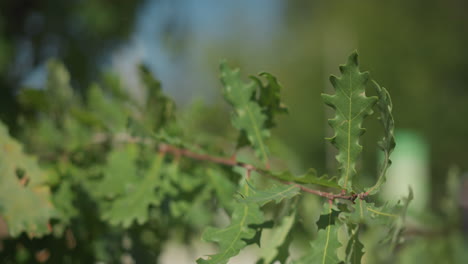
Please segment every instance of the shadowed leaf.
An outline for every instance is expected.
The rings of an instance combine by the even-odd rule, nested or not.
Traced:
[[[233,111],[231,120],[234,127],[244,132],[248,140],[252,145],[258,157],[266,164],[268,163],[268,149],[264,142],[270,135],[269,130],[264,128],[267,118],[259,104],[251,99],[256,91],[256,86],[253,81],[243,82],[240,76],[239,69],[232,69],[225,63],[221,63],[221,79],[224,86],[223,92],[225,98],[231,105],[234,111]]]
[[[394,121],[392,113],[392,102],[390,96],[388,92],[384,87],[380,87],[374,80],[372,84],[378,95],[377,107],[380,113],[379,119],[381,122],[384,129],[384,135],[381,141],[378,142],[378,146],[383,151],[384,155],[383,161],[381,165],[379,176],[376,184],[367,191],[371,194],[374,194],[378,191],[380,187],[386,180],[386,173],[388,168],[391,164],[390,156],[394,149],[396,145],[394,135]]]
[[[110,208],[103,211],[102,216],[103,219],[108,221],[114,225],[120,225],[127,229],[135,220],[139,225],[143,224],[148,220],[149,214],[149,207],[152,205],[159,205],[161,200],[156,191],[156,187],[158,186],[160,177],[163,155],[159,154],[153,161],[151,166],[146,173],[143,179],[126,189],[125,193],[115,199],[111,204]]]
[[[325,214],[328,215],[328,222],[325,229],[320,229],[317,234],[317,238],[310,242],[311,246],[311,249],[309,249],[307,254],[300,259],[292,263],[295,264],[336,264],[340,262],[337,255],[337,250],[340,246],[340,242],[338,240],[338,229],[337,225],[335,225],[333,217],[332,207],[330,204],[329,209],[323,208]]]
[[[280,223],[271,230],[271,233],[265,243],[262,243],[260,255],[260,260],[256,263],[261,264],[268,264],[273,263],[278,260],[280,263],[284,263],[286,256],[282,256],[281,252],[284,247],[287,255],[287,248],[291,242],[287,238],[291,230],[294,225],[295,217],[295,211],[288,215],[282,218]]]
[[[231,224],[224,228],[216,228],[210,227],[206,229],[202,236],[202,239],[209,242],[215,242],[219,244],[219,253],[213,255],[209,255],[207,259],[198,258],[197,263],[202,264],[226,264],[230,258],[238,254],[240,250],[247,246],[247,242],[245,240],[251,239],[256,235],[256,230],[249,227],[251,225],[257,225],[264,222],[263,214],[260,210],[258,205],[253,203],[248,204],[236,204],[232,215]]]

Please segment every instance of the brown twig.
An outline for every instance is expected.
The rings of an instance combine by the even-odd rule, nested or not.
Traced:
[[[203,161],[207,161],[228,166],[245,168],[250,176],[250,171],[255,171],[265,176],[267,176],[280,182],[289,185],[293,185],[299,188],[305,192],[324,197],[330,200],[341,199],[353,201],[357,198],[363,199],[370,194],[366,193],[353,194],[347,195],[344,190],[338,194],[312,189],[296,183],[287,181],[284,181],[270,175],[266,174],[261,170],[257,168],[250,164],[239,162],[232,158],[217,157],[205,154],[196,153],[186,149],[180,148],[167,144],[159,144],[159,151],[165,153],[169,153],[177,157],[183,156],[197,160]]]
[[[357,194],[347,194],[344,189],[339,193],[326,192],[309,188],[294,182],[284,181],[266,173],[262,170],[250,164],[236,161],[235,155],[229,158],[219,157],[194,152],[187,149],[180,148],[169,144],[161,143],[158,146],[160,152],[173,154],[177,160],[182,156],[201,161],[206,161],[228,166],[245,168],[247,172],[246,177],[250,176],[251,171],[255,171],[265,176],[287,185],[293,185],[301,189],[301,191],[305,192],[326,198],[332,201],[338,199],[349,200],[353,202],[358,198],[363,199],[369,195],[369,192],[365,192]],[[92,143],[101,143],[110,140],[117,142],[152,144],[155,142],[149,139],[143,139],[138,137],[134,137],[125,133],[121,133],[110,137],[105,134],[96,134]],[[270,167],[268,163],[266,167]]]
[[[172,154],[176,156],[183,156],[202,161],[208,161],[219,164],[230,166],[235,166],[244,168],[250,170],[258,171],[258,169],[251,165],[241,162],[239,162],[232,158],[227,158],[211,156],[209,155],[196,153],[189,150],[176,147],[171,145],[165,144],[159,144],[159,151]]]

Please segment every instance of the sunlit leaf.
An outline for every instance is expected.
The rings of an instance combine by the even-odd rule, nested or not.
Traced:
[[[50,219],[58,215],[54,207],[51,202],[50,190],[47,184],[47,177],[45,173],[38,165],[36,159],[24,153],[20,144],[14,139],[10,137],[4,125],[0,122],[0,214],[6,222],[8,227],[8,231],[11,236],[16,237],[25,232],[31,237],[39,237],[44,235],[50,233],[49,224]]]

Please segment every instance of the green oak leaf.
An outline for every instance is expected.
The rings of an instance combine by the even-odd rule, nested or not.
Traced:
[[[349,207],[351,211],[347,212],[340,212],[340,218],[351,224],[364,224],[368,226],[375,226],[380,225],[385,226],[395,224],[395,220],[399,218],[403,208],[399,203],[397,205],[391,206],[388,204],[378,207],[373,203],[369,203],[364,200],[357,199],[353,205]]]
[[[47,62],[47,71],[48,69],[46,85],[48,105],[55,114],[61,113],[65,110],[69,109],[73,104],[73,90],[70,84],[70,75],[63,63],[57,60],[52,59]]]
[[[337,229],[336,225],[330,225],[325,229],[320,229],[317,235],[317,238],[310,243],[311,247],[308,254],[297,261],[293,262],[295,264],[336,264],[340,262],[337,256],[337,249],[341,246],[338,240]]]
[[[256,264],[269,264],[273,263],[278,260],[281,263],[285,263],[287,256],[282,256],[281,251],[285,249],[287,254],[288,247],[290,243],[290,239],[287,239],[293,226],[294,226],[296,212],[294,210],[290,215],[284,216],[279,224],[272,229],[270,233],[267,233],[268,237],[266,239],[262,239],[262,245],[260,251],[260,259]],[[266,236],[263,233],[262,236]]]
[[[262,111],[262,109],[259,104],[251,99],[253,97],[256,90],[256,84],[252,81],[246,83],[241,80],[239,69],[231,69],[226,63],[222,63],[220,67],[221,71],[221,80],[224,87],[223,91],[225,99],[230,103],[234,110],[231,119],[234,127],[245,133],[247,138],[252,145],[258,157],[266,164],[268,164],[268,149],[264,142],[270,135],[269,130],[264,128],[267,117]]]
[[[364,247],[363,263],[380,263],[392,258],[395,249],[401,241],[402,233],[404,229],[406,213],[408,206],[413,197],[412,189],[410,189],[409,195],[401,201],[394,205],[385,204],[384,206],[376,207],[370,203],[367,206],[370,217],[366,223],[367,227],[364,232],[360,232],[359,239],[362,243]]]
[[[374,80],[372,84],[378,95],[377,107],[380,113],[379,119],[381,122],[384,129],[384,135],[381,141],[378,142],[378,145],[384,153],[383,161],[381,166],[379,176],[376,184],[368,190],[369,194],[374,194],[378,191],[380,187],[386,180],[386,174],[387,170],[391,164],[390,156],[394,149],[396,145],[394,135],[394,121],[392,113],[392,103],[391,98],[388,92],[384,87],[380,87]]]
[[[138,157],[138,146],[135,144],[128,144],[121,148],[112,150],[112,151],[107,158],[107,163],[104,169],[104,176],[96,189],[98,196],[113,198],[126,192],[129,187],[134,183],[138,172],[137,166],[135,162]]]
[[[271,219],[260,224],[254,224],[249,226],[250,228],[255,230],[256,231],[255,236],[249,239],[245,239],[244,241],[249,245],[255,244],[261,247],[261,240],[264,229],[270,229],[273,227],[274,223]]]
[[[368,225],[377,226],[375,225],[390,226],[395,224],[395,220],[399,218],[402,211],[401,205],[397,204],[398,205],[391,206],[388,204],[378,207],[372,203],[368,203],[364,206],[367,210],[367,213],[365,213],[366,217],[366,221],[362,222]]]
[[[338,255],[340,260],[350,264],[360,264],[363,254],[363,244],[358,240],[360,226],[358,225],[351,227],[347,224],[343,224],[339,227],[338,234],[338,239],[343,246],[338,249]]]
[[[182,220],[190,226],[196,229],[196,230],[200,230],[210,224],[212,217],[211,213],[211,209],[205,205],[210,202],[212,198],[211,188],[207,187],[202,189],[198,193],[195,198],[189,197],[186,198],[189,204],[189,206],[182,216]]]
[[[130,112],[126,105],[121,103],[116,102],[116,100],[112,100],[113,98],[106,96],[101,88],[98,84],[92,84],[88,90],[88,110],[90,114],[95,120],[94,122],[99,124],[103,127],[112,132],[121,132],[126,129],[128,116],[130,115]]]
[[[385,242],[385,241],[389,234],[389,230],[387,226],[378,225],[368,229],[364,232],[360,232],[359,237],[360,242],[364,245],[364,254],[362,258],[362,263],[386,263],[391,258],[394,253],[388,243]]]
[[[236,185],[228,179],[226,174],[220,170],[215,170],[210,168],[206,171],[211,186],[216,194],[216,197],[220,205],[229,211],[232,211],[234,204],[233,198],[236,190]]]
[[[414,199],[414,195],[412,190],[410,186],[409,188],[409,192],[408,197],[403,197],[401,205],[397,206],[399,217],[398,221],[396,221],[393,231],[393,235],[391,240],[391,244],[393,250],[394,249],[400,241],[400,238],[405,227],[406,221],[406,216],[410,202]]]
[[[33,132],[29,132],[32,136],[30,141],[34,151],[56,151],[62,148],[65,141],[65,138],[61,129],[57,125],[53,119],[45,118],[35,126]]]
[[[168,123],[175,120],[175,104],[173,100],[165,95],[162,90],[161,84],[152,74],[148,67],[144,65],[139,65],[139,75],[142,82],[147,89],[147,97],[145,111],[146,122],[150,124],[151,131],[158,131]]]
[[[188,185],[192,184],[191,188],[196,188],[198,182],[192,180],[190,181],[180,179],[182,175],[179,170],[179,166],[178,162],[172,162],[171,164],[167,164],[163,169],[162,178],[157,181],[159,181],[158,188],[158,194],[163,196],[166,195],[171,197],[175,197],[179,193],[178,186],[182,189],[186,189]],[[179,183],[183,181],[185,183]]]
[[[241,249],[248,245],[247,244],[246,240],[252,239],[256,233],[256,229],[250,228],[251,225],[258,225],[264,222],[264,216],[258,205],[254,203],[242,203],[235,205],[230,225],[224,228],[218,228],[208,227],[202,235],[202,240],[209,242],[215,242],[219,244],[219,253],[213,255],[209,255],[207,259],[198,258],[197,263],[202,264],[224,264],[228,262],[230,258],[237,255]]]
[[[239,201],[241,202],[254,203],[258,203],[262,206],[269,202],[274,201],[278,204],[284,199],[290,199],[299,194],[300,194],[300,188],[294,185],[276,185],[269,188],[265,190],[259,190],[254,187],[249,181],[245,181],[249,189],[248,191],[248,195],[242,197]]]
[[[125,83],[119,75],[113,72],[105,72],[102,76],[102,84],[104,91],[108,92],[112,95],[113,99],[123,102],[130,102],[135,103],[133,98],[128,94],[125,87]]]
[[[353,224],[365,223],[369,221],[371,217],[369,210],[372,207],[366,201],[361,199],[357,199],[353,205],[352,207],[352,211],[349,213],[342,213],[346,215],[348,224],[349,223],[355,223]]]
[[[152,137],[156,140],[162,143],[166,143],[174,146],[183,147],[187,147],[187,145],[178,137],[173,136],[168,133],[165,129],[161,129],[158,133],[153,134]]]
[[[134,185],[127,188],[123,194],[112,201],[110,207],[103,210],[102,217],[103,219],[108,221],[111,225],[120,225],[127,229],[135,220],[139,225],[146,223],[149,217],[149,207],[152,205],[159,205],[161,200],[160,196],[156,192],[161,176],[161,168],[164,156],[162,154],[158,154],[154,159],[151,166],[145,174],[144,178],[134,184]]]
[[[337,182],[336,177],[331,177],[331,178],[326,175],[318,176],[315,169],[309,169],[305,174],[297,176],[293,175],[290,171],[278,172],[263,172],[263,174],[267,174],[284,181],[293,182],[303,184],[313,184],[333,188],[340,188]]]
[[[92,141],[92,131],[86,126],[81,123],[70,115],[64,117],[62,122],[64,142],[62,142],[62,148],[69,152],[75,151],[75,150],[79,149],[82,145]]]
[[[47,184],[48,179],[46,174],[39,166],[36,159],[24,153],[20,144],[14,139],[10,137],[5,126],[0,121],[0,215],[7,223],[9,234],[13,237],[19,236],[22,232],[26,232],[29,237],[39,237],[49,233],[49,220],[54,217],[59,216],[51,201],[52,199],[49,187]]]
[[[352,182],[353,178],[357,173],[355,168],[357,159],[362,150],[362,147],[359,142],[359,137],[366,131],[361,126],[365,117],[373,113],[372,107],[378,101],[377,97],[367,97],[365,94],[365,88],[369,79],[369,72],[360,73],[358,65],[358,56],[357,52],[353,52],[349,57],[346,64],[339,67],[342,77],[331,76],[330,81],[335,89],[336,93],[332,95],[328,94],[321,94],[325,104],[336,110],[336,114],[333,119],[329,119],[330,126],[334,129],[335,133],[333,137],[329,139],[339,152],[336,158],[339,163],[340,178],[339,183],[342,188],[352,191]]]
[[[79,212],[77,208],[73,203],[76,197],[76,193],[73,188],[72,182],[69,178],[61,179],[60,184],[56,183],[57,187],[52,193],[52,200],[54,205],[57,210],[58,214],[57,218],[59,221],[53,224],[52,228],[53,228],[52,234],[56,237],[62,237],[67,227],[71,225],[73,219],[79,215]],[[58,180],[60,176],[57,175]]]
[[[323,209],[328,216],[328,222],[325,229],[320,229],[317,234],[317,238],[311,242],[311,249],[307,252],[309,253],[298,260],[293,262],[293,264],[314,264],[318,263],[323,264],[335,264],[339,263],[338,255],[337,251],[340,247],[340,243],[338,239],[338,226],[334,223],[333,218],[332,206],[330,204],[328,210]]]
[[[368,204],[367,209],[369,216],[364,224],[366,228],[360,231],[358,237],[363,246],[363,255],[362,259],[363,263],[382,263],[391,258],[394,251],[394,247],[401,234],[400,215],[398,211],[401,210],[396,207],[389,207],[387,204],[379,208],[374,206],[373,204]]]
[[[280,96],[280,92],[282,88],[276,77],[271,74],[266,72],[263,72],[258,75],[266,79],[266,83],[263,82],[262,79],[256,76],[249,76],[257,85],[258,89],[256,89],[251,98],[251,102],[256,102],[261,108],[267,119],[263,125],[264,129],[271,129],[276,125],[275,120],[275,116],[278,114],[284,114],[288,113],[288,108],[281,101]],[[242,147],[248,145],[249,143],[246,132],[242,130],[238,140],[238,147]]]
[[[258,92],[259,96],[255,96],[259,105],[262,109],[267,118],[265,122],[265,128],[271,128],[275,126],[275,114],[284,114],[288,113],[288,107],[281,102],[280,93],[282,86],[278,81],[276,77],[271,74],[266,72],[263,72],[258,75],[266,79],[266,86],[262,81],[262,80],[255,76],[250,76],[250,78],[254,80],[259,88]]]
[[[75,199],[75,194],[72,188],[72,184],[71,184],[70,180],[63,180],[57,189],[53,194],[53,202],[56,208],[58,209],[60,217],[59,218],[65,223],[69,224],[73,217],[77,216],[79,212],[73,204],[73,200]]]

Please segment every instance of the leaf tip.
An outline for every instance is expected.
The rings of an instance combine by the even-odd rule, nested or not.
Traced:
[[[229,64],[226,59],[223,59],[220,61],[219,68],[222,76],[226,75],[228,72],[232,72],[234,73],[239,71],[239,69],[234,67],[235,68],[231,68],[229,65]]]
[[[350,55],[348,58],[348,63],[346,64],[351,65],[353,65],[358,66],[358,56],[359,58],[358,51],[356,50],[354,50]]]

